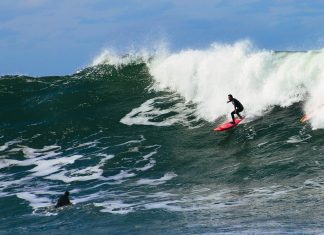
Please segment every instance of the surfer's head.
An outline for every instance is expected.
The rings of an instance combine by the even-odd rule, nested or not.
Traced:
[[[230,93],[228,96],[228,100],[231,101],[233,100],[233,97]]]
[[[68,197],[69,195],[69,191],[65,191],[65,194],[64,195]]]

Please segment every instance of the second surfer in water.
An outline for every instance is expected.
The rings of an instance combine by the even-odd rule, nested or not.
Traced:
[[[234,110],[235,111],[231,112],[232,122],[230,123],[235,124],[235,121],[234,114],[237,114],[240,119],[242,119],[242,117],[239,113],[243,111],[244,109],[243,105],[236,99],[230,94],[228,96],[228,102],[226,103],[232,102],[232,103],[234,106]]]

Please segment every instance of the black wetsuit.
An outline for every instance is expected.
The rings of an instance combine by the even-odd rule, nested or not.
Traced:
[[[234,106],[235,109],[232,113],[231,111],[231,115],[234,123],[235,118],[234,120],[234,116],[235,112],[240,118],[242,118],[240,114],[238,114],[244,110],[244,109],[243,105],[236,99],[234,97],[232,101],[231,101]]]
[[[62,195],[59,199],[56,205],[55,206],[56,208],[68,205],[71,205],[71,203],[69,199],[69,196],[66,195]]]

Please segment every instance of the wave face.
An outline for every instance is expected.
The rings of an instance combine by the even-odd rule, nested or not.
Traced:
[[[204,50],[184,50],[174,54],[160,49],[153,57],[146,53],[135,53],[122,57],[107,51],[94,60],[93,65],[69,76],[50,77],[4,76],[0,78],[0,203],[3,218],[0,222],[0,230],[9,233],[56,233],[137,234],[191,234],[214,233],[218,234],[319,233],[324,231],[323,220],[323,143],[324,114],[323,107],[323,51],[295,52],[275,52],[255,49],[249,42],[240,42],[232,45],[215,44]],[[225,103],[230,92],[245,105],[246,122],[230,131],[222,133],[211,131],[215,126],[228,118],[233,106]],[[57,199],[65,190],[69,190],[74,206],[62,209],[52,208]],[[309,121],[301,124],[300,119],[306,113],[311,117]]]

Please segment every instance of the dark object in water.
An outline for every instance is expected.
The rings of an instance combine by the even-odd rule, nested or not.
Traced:
[[[61,207],[63,206],[72,205],[72,204],[69,199],[69,191],[66,191],[59,199],[56,205],[55,204],[55,208]]]

